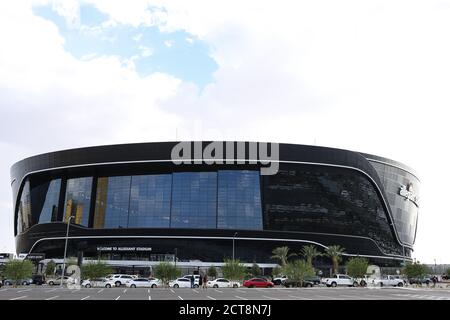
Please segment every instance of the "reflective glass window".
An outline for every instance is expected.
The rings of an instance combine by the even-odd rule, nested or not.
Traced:
[[[92,177],[83,177],[81,178],[68,179],[67,183],[65,201],[65,217],[64,221],[68,221],[68,219],[71,215],[75,217],[73,223],[79,224],[84,226],[88,226],[89,220],[89,215],[91,196],[92,181]]]
[[[17,232],[18,234],[22,232],[27,230],[28,228],[32,226],[31,202],[30,191],[30,184],[28,180],[24,184],[21,195],[18,209],[17,220]]]
[[[133,228],[143,227],[150,228],[168,228],[170,224],[170,212],[171,190],[172,178],[170,174],[163,174],[161,175],[145,175],[133,176],[131,184],[130,206],[128,227]]]
[[[264,229],[269,230],[294,231],[364,236],[373,239],[385,253],[402,254],[401,248],[396,241],[388,220],[388,215],[383,206],[380,198],[371,182],[363,175],[350,169],[334,168],[330,167],[286,164],[274,176],[264,176],[264,199],[265,203],[264,214]]]
[[[217,196],[217,172],[184,172],[182,173],[173,173],[171,223],[171,227],[176,228],[216,228]]]
[[[116,176],[114,177],[99,177],[97,180],[96,203],[95,202],[94,220],[93,224],[94,228],[126,228],[128,225],[129,206],[130,194],[131,176]]]
[[[235,170],[218,171],[218,229],[254,229],[258,230],[262,229],[262,218],[260,188],[260,176],[259,171]]]
[[[35,186],[31,187],[31,196],[32,210],[33,220],[38,223],[46,223],[57,220],[59,200],[60,191],[61,183],[61,179],[53,179],[55,180],[46,181]]]

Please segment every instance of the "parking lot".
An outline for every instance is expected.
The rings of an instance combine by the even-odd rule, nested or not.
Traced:
[[[361,288],[328,288],[324,287],[304,288],[272,288],[262,289],[254,288],[250,289],[246,288],[233,289],[229,288],[214,289],[210,287],[206,290],[181,288],[177,289],[170,288],[166,289],[160,288],[151,289],[143,288],[89,288],[73,289],[44,286],[26,286],[18,288],[4,287],[0,289],[0,300],[450,300],[450,289],[428,288],[389,288],[385,287]]]

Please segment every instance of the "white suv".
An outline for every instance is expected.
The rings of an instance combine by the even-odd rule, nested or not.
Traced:
[[[382,278],[378,279],[374,279],[373,283],[375,284],[373,285],[386,286],[395,286],[402,287],[405,285],[405,281],[398,276],[386,275],[388,276],[383,276]]]
[[[336,274],[331,277],[326,279],[325,282],[326,286],[328,287],[345,286],[354,286],[354,287],[358,286],[358,282],[354,279],[347,275],[340,274]]]
[[[137,278],[137,277],[133,275],[119,274],[112,274],[107,277],[107,279],[113,281],[116,287],[127,284],[126,283],[126,282]]]

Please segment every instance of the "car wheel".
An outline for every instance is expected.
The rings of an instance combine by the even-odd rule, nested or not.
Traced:
[[[307,283],[306,286],[306,287],[311,288],[312,286],[312,284],[311,283]]]
[[[336,282],[332,282],[331,285],[331,287],[334,287],[332,288],[337,287],[337,283]]]
[[[91,286],[92,285],[88,284],[84,287],[89,288],[91,288]]]
[[[353,287],[358,287],[358,282],[356,281],[354,282],[353,283]]]
[[[195,283],[194,288],[199,288],[199,285],[196,284]]]
[[[401,282],[397,284],[397,287],[403,287],[403,283]]]
[[[156,288],[158,286],[156,284],[152,284],[151,287],[152,288]]]
[[[179,285],[178,284],[174,284],[173,288],[174,287],[175,288],[179,288]]]
[[[49,283],[50,286],[53,286],[54,284],[53,280],[52,282],[51,280]]]
[[[251,285],[250,284],[249,288],[253,288],[255,286]]]
[[[367,285],[366,281],[362,280],[360,284],[363,288],[364,287]]]
[[[134,288],[136,288],[136,286],[137,285],[133,284],[129,287]]]
[[[105,287],[107,288],[111,288],[111,284],[106,284]]]
[[[233,284],[233,288],[238,288],[238,285],[237,284]]]
[[[5,283],[6,286],[10,286],[13,284],[11,282],[7,281]]]
[[[115,284],[116,287],[120,287],[121,286],[121,282],[120,281],[116,281]]]
[[[380,287],[383,287],[384,285],[381,281],[380,283]]]
[[[214,283],[213,288],[218,288],[218,286],[219,285],[215,284]]]
[[[427,286],[430,284],[430,281],[426,280],[428,281],[425,282]]]

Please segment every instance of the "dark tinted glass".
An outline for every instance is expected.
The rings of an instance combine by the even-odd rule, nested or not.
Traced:
[[[31,210],[30,182],[27,180],[24,184],[23,190],[22,191],[18,208],[17,223],[17,233],[20,233],[26,230],[33,225]]]
[[[389,253],[402,254],[401,248],[394,239],[393,231],[389,225],[386,212],[374,187],[366,177],[355,171],[348,169],[317,166],[286,164],[279,171],[277,175],[264,177],[265,222],[264,229],[269,230],[299,231],[306,232],[340,234],[367,237],[373,239],[384,252]]]
[[[84,226],[88,226],[92,186],[92,177],[84,177],[80,178],[76,178],[67,180],[66,194],[65,201],[65,217],[64,221],[68,221],[69,216],[75,216],[73,223],[79,224]]]
[[[61,179],[55,179],[50,181],[46,181],[31,187],[31,203],[32,207],[33,223],[46,223],[57,220],[59,199],[61,183]]]
[[[258,171],[234,170],[218,171],[218,220],[217,227],[220,229],[247,229],[262,230],[262,215],[260,189],[260,175]]]

